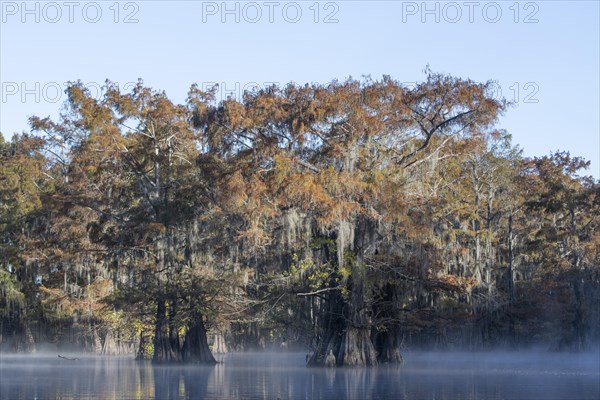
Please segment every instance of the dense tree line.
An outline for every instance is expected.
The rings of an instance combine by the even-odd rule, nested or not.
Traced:
[[[139,84],[127,94],[108,81],[102,98],[95,100],[79,82],[68,86],[68,99],[59,119],[31,117],[31,132],[0,142],[0,350],[29,352],[48,345],[106,354],[134,353],[157,362],[215,362],[209,344],[217,351],[300,345],[312,348],[308,365],[322,365],[331,351],[338,365],[371,365],[402,362],[403,346],[444,348],[543,345],[555,349],[586,349],[600,336],[599,182],[580,174],[589,164],[564,152],[537,158],[524,158],[507,133],[495,127],[498,119],[511,105],[492,96],[493,85],[428,72],[426,81],[409,88],[390,78],[275,87],[245,93],[243,98],[216,102],[215,91],[204,92],[192,84],[185,104],[174,104],[166,95]]]

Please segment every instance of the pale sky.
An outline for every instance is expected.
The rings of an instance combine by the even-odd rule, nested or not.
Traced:
[[[465,1],[447,2],[373,1],[258,1],[254,2],[152,1],[55,1],[1,1],[0,39],[0,129],[5,137],[28,130],[27,117],[32,115],[56,117],[64,99],[65,82],[80,79],[96,93],[107,78],[124,86],[142,77],[146,85],[165,91],[174,100],[183,102],[192,82],[206,86],[221,82],[220,96],[239,95],[245,87],[278,83],[326,82],[367,75],[378,79],[387,74],[402,82],[415,82],[424,79],[422,69],[429,64],[432,70],[478,81],[497,80],[499,94],[516,103],[499,122],[498,127],[509,131],[528,156],[546,155],[555,150],[566,150],[593,162],[588,173],[600,179],[600,59],[599,1]]]

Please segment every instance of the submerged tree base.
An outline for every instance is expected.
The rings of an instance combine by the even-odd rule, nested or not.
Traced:
[[[337,359],[339,365],[350,366],[377,366],[377,355],[370,338],[369,331],[364,329],[357,329],[353,328],[347,330],[343,337],[341,347]]]
[[[201,316],[199,314],[195,319],[193,326],[186,332],[184,345],[182,351],[183,361],[187,363],[195,363],[212,365],[217,363],[208,345],[206,329]]]

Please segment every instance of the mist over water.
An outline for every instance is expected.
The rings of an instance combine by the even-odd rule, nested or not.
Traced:
[[[0,399],[256,399],[478,399],[598,399],[600,395],[600,354],[596,352],[584,354],[511,352],[501,353],[461,353],[405,352],[405,366],[400,367],[384,365],[372,369],[342,368],[330,369],[305,367],[305,353],[234,353],[220,357],[217,366],[178,365],[174,366],[155,366],[148,362],[137,362],[130,358],[114,357],[67,356],[80,358],[77,362],[61,359],[55,354],[28,356],[0,355]]]

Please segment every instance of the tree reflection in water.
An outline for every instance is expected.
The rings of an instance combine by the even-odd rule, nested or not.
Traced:
[[[306,368],[304,354],[284,353],[273,354],[257,353],[253,354],[232,354],[221,357],[222,363],[213,366],[191,365],[159,365],[114,357],[82,357],[78,363],[57,359],[55,355],[46,357],[0,356],[0,399],[99,399],[116,398],[139,399],[343,399],[457,399],[495,398],[514,399],[597,399],[600,392],[600,367],[597,354],[584,355],[558,354],[525,355],[513,353],[486,354],[418,353],[407,356],[407,363],[400,368],[383,365],[373,369],[350,368]]]

